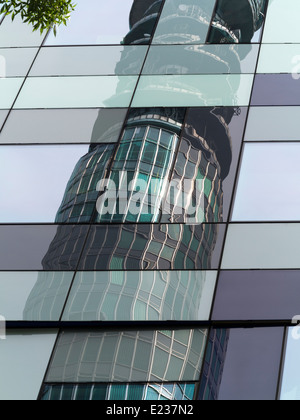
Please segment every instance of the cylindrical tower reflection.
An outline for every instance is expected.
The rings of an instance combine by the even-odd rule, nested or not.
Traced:
[[[89,153],[80,159],[70,179],[56,219],[56,223],[92,223],[80,263],[80,271],[106,271],[102,296],[91,315],[91,320],[124,320],[124,313],[127,320],[199,320],[199,308],[206,280],[206,271],[211,268],[211,261],[218,234],[218,225],[223,219],[223,181],[229,173],[232,158],[230,133],[228,126],[234,113],[234,107],[207,106],[201,109],[165,108],[135,108],[130,110],[118,144],[91,144]],[[190,0],[174,1],[172,13],[165,18],[170,31],[157,40],[161,43],[172,43],[175,38],[182,44],[187,44],[185,49],[186,59],[185,66],[178,62],[176,56],[171,57],[167,67],[180,74],[188,73],[192,65],[194,72],[201,55],[201,65],[215,65],[224,73],[239,72],[240,64],[239,51],[234,47],[224,50],[217,44],[209,55],[201,45],[207,41],[199,36],[203,25],[209,28],[211,22],[207,8],[208,1]],[[226,0],[219,0],[210,35],[211,42],[245,42],[251,39],[255,30],[261,25],[264,0],[239,0],[238,13],[234,15]],[[124,39],[126,44],[148,44],[163,1],[151,0],[135,0],[130,15],[131,30]],[[67,267],[75,257],[72,246],[65,245],[65,226],[59,226],[56,236],[43,260],[44,271],[52,271],[56,266]],[[46,317],[49,301],[46,290],[48,281],[43,274],[29,297],[24,313],[24,319],[31,319],[36,312]],[[113,181],[118,190],[112,212],[107,212],[108,194]],[[70,319],[81,320],[86,316],[70,304],[69,309]],[[237,87],[229,84],[224,87],[224,95],[231,97],[233,105]],[[73,293],[80,295],[85,281],[84,275],[73,287]],[[130,54],[124,54],[118,66],[125,68],[131,64]],[[176,89],[194,95],[193,87],[179,83]],[[161,75],[167,72],[158,56],[152,67],[160,69]],[[99,279],[91,274],[89,287],[91,291],[97,288]],[[77,228],[68,240],[72,245],[83,232]],[[148,277],[151,284],[147,290],[143,289],[147,278],[146,271],[158,270],[156,274]],[[90,293],[82,295],[81,308],[89,305]],[[99,182],[103,179],[107,180],[106,187],[99,196]],[[153,283],[160,283],[161,295],[157,294]],[[161,90],[161,86],[152,86],[152,95]],[[170,303],[167,299],[172,293],[177,296]],[[121,81],[117,93],[121,94],[124,87]],[[190,343],[186,343],[186,355],[190,352]],[[184,180],[189,180],[189,191],[185,187]],[[113,311],[107,304],[114,301]],[[118,300],[110,299],[118,293]],[[130,271],[135,271],[137,275],[130,275]],[[139,202],[135,197],[139,191]],[[194,222],[189,224],[191,215]],[[204,90],[203,97],[205,102],[206,94]],[[132,213],[131,208],[139,209]]]

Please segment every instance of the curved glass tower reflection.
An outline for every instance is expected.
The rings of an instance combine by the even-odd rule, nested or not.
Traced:
[[[232,107],[207,106],[203,108],[133,108],[129,112],[118,144],[91,144],[89,153],[81,158],[72,174],[56,219],[56,223],[91,224],[88,237],[83,226],[74,229],[66,244],[66,226],[59,226],[56,236],[43,260],[44,271],[55,271],[56,267],[75,266],[70,262],[79,256],[74,254],[74,245],[79,238],[85,238],[85,247],[78,267],[80,271],[72,285],[72,292],[64,316],[64,320],[112,320],[198,320],[204,290],[211,278],[205,272],[210,269],[219,229],[218,225],[223,219],[223,182],[230,170],[232,155],[229,125],[236,110]],[[152,65],[163,74],[169,72],[181,74],[189,73],[189,65],[197,69],[197,63],[217,66],[221,73],[240,72],[239,50],[234,47],[225,50],[216,45],[209,54],[202,45],[208,40],[213,43],[230,43],[249,42],[262,23],[263,0],[237,1],[238,14],[232,14],[232,4],[225,0],[220,0],[211,26],[211,2],[190,0],[170,3],[174,9],[160,20],[160,25],[167,25],[169,32],[155,36],[155,43],[175,43],[186,44],[186,68],[177,62],[176,56],[172,57],[167,69],[159,59]],[[150,42],[162,1],[148,0],[135,0],[130,16],[131,29],[124,39],[125,44],[146,44]],[[193,352],[193,336],[180,346],[183,354],[196,356],[194,375],[166,376],[159,378],[153,374],[153,358],[159,351],[156,331],[151,339],[152,347],[145,382],[153,380],[180,382],[195,382],[199,376],[204,351]],[[24,313],[24,319],[31,319],[34,312],[46,317],[49,304],[47,293],[47,279],[42,274],[28,301]],[[114,382],[116,376],[104,377],[82,378],[79,373],[84,370],[85,357],[78,357],[77,364],[78,376],[58,377],[51,373],[59,369],[54,360],[48,376],[47,382]],[[66,338],[71,352],[81,341],[83,347],[92,347],[95,337],[93,333]],[[222,93],[234,100],[238,87],[228,84]],[[133,356],[127,363],[130,370],[118,382],[128,380],[135,369]],[[130,67],[131,55],[123,54],[118,67]],[[185,367],[189,360],[179,361],[174,357],[173,371],[180,371],[181,362]],[[191,86],[179,84],[176,88],[194,95]],[[111,370],[118,366],[117,356],[109,361]],[[66,345],[63,335],[56,350],[58,361],[60,346]],[[99,342],[102,349],[108,339],[104,333]],[[206,339],[206,332],[200,332],[202,347]],[[118,89],[120,96],[124,88],[121,81]],[[117,194],[112,196],[112,185],[116,186]],[[174,389],[169,399],[176,398]],[[227,348],[224,336],[222,349]],[[154,85],[153,92],[161,87]],[[185,179],[190,182],[187,190]],[[215,395],[219,386],[215,385]],[[97,274],[101,270],[106,273]]]
[[[216,10],[216,14],[213,20],[209,41],[213,43],[250,43],[255,32],[260,29],[264,21],[264,13],[266,4],[266,0],[219,0],[217,9]]]

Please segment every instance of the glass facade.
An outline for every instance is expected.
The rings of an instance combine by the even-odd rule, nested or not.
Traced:
[[[300,383],[296,360],[300,347],[300,266],[298,240],[300,234],[299,163],[300,158],[298,120],[300,103],[299,0],[83,0],[79,0],[67,27],[59,28],[57,35],[35,33],[19,19],[0,19],[0,192],[0,400],[101,400],[126,401],[259,400],[300,400]]]

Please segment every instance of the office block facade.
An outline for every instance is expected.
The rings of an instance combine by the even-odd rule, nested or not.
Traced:
[[[300,107],[300,56],[298,52],[300,37],[296,19],[300,10],[297,0],[110,0],[79,0],[67,28],[41,35],[17,19],[0,18],[0,154],[1,158],[0,257],[0,399],[59,400],[158,400],[299,399],[300,387],[296,358],[300,343],[296,317],[300,314],[300,261],[297,242],[299,228],[298,167],[300,152],[297,118]]]

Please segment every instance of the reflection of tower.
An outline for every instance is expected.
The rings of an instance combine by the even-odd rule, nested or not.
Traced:
[[[266,0],[218,0],[218,5],[215,16],[212,23],[212,27],[209,40],[213,43],[250,43],[255,32],[262,26],[264,19],[264,13],[266,4]]]
[[[130,23],[130,31],[124,39],[123,43],[125,44],[148,45],[151,41],[153,30],[157,21],[163,2],[163,0],[134,0],[129,19]]]
[[[186,399],[193,399],[194,382],[198,380],[203,358],[207,331],[196,329],[195,330],[161,331],[86,332],[82,331],[66,331],[60,335],[46,380],[47,384],[43,391],[43,399],[52,399],[53,389],[57,399],[64,394],[70,399],[74,398],[78,387],[82,387],[87,393],[87,399]],[[66,385],[56,385],[61,383]],[[69,351],[65,351],[68,347]]]
[[[202,375],[199,390],[198,399],[203,400],[217,400],[221,383],[228,343],[230,334],[230,330],[220,329],[212,330],[208,339],[206,355],[204,361],[202,371]]]
[[[72,295],[69,299],[63,319],[67,321],[97,319],[102,321],[113,320],[123,321],[144,319],[157,320],[192,320],[202,318],[203,308],[200,304],[202,295],[207,294],[207,287],[213,290],[215,273],[196,271],[152,271],[134,272],[111,271],[107,272],[82,272],[78,273],[72,289]],[[89,308],[83,314],[82,307]]]
[[[218,232],[218,222],[222,222],[223,206],[223,195],[222,182],[229,173],[231,162],[231,144],[228,126],[235,110],[231,107],[207,107],[200,109],[163,108],[131,109],[118,144],[92,144],[88,154],[80,159],[69,181],[56,221],[60,223],[91,223],[79,265],[79,271],[96,270],[110,271],[106,277],[106,287],[97,311],[99,320],[120,320],[120,311],[124,307],[132,320],[198,319],[198,311],[206,275],[195,275],[187,282],[183,270],[207,270],[211,268],[211,260]],[[200,8],[198,1],[174,3],[174,12],[166,18],[170,31],[163,36],[160,42],[171,43],[180,36],[181,44],[204,43],[205,39],[198,36],[203,26],[209,27],[210,20],[205,8],[206,0]],[[77,266],[78,254],[74,252],[74,244],[87,233],[82,225],[66,236],[67,226],[59,226],[56,236],[43,261],[44,270],[49,271]],[[131,30],[123,41],[128,44],[148,44],[162,2],[153,0],[135,0],[130,16]],[[216,65],[225,73],[239,69],[239,56],[235,47],[225,52],[216,45],[213,53],[208,54],[198,45],[186,45],[186,68],[178,67],[175,56],[169,64],[181,74],[188,73],[190,64],[195,66],[199,56],[205,57],[206,61],[201,60],[201,65]],[[230,33],[229,43],[243,41],[244,27],[237,30],[232,22],[223,22],[225,1],[220,0],[211,34],[213,41],[217,38],[213,31]],[[121,193],[117,199],[113,213],[104,212],[105,200],[99,206],[98,182],[104,178],[113,181]],[[149,288],[146,299],[141,299],[144,273],[137,273],[138,281],[133,282],[133,276],[125,276],[121,271],[131,271],[161,270],[154,281],[164,283],[164,293],[159,297],[154,291],[154,287]],[[42,308],[39,312],[45,315],[49,303],[46,294],[40,291],[46,288],[45,277],[40,277],[38,284],[32,292],[24,313],[25,318],[30,319],[32,303]],[[130,207],[122,205],[122,200],[134,205],[135,195],[128,189],[131,182],[135,191],[140,180],[146,185],[144,199],[139,202],[140,211],[134,214],[130,211]],[[107,297],[116,285],[122,286],[118,289],[120,295],[112,310],[107,310]],[[193,354],[196,359],[193,381],[198,380],[203,353],[199,348],[197,354]],[[260,14],[247,14],[246,22],[252,25],[253,30],[259,26]],[[197,224],[188,224],[188,207],[194,207]],[[226,95],[234,98],[237,86],[225,86],[224,90]],[[153,336],[151,342],[152,352],[149,356],[149,364],[158,350]],[[124,54],[118,66],[130,66],[130,56]],[[171,305],[167,304],[165,297],[173,293],[174,288],[178,294]],[[82,339],[83,347],[88,347],[94,337],[89,334]],[[175,192],[168,194],[168,181],[175,181]],[[185,354],[192,353],[191,340],[184,347]],[[135,308],[142,302],[144,306],[142,311],[127,311],[128,308]],[[183,182],[186,178],[190,180],[190,190],[185,192]],[[117,366],[117,358],[109,360],[110,370]],[[247,4],[256,7],[263,2],[249,0]],[[84,360],[78,359],[78,369],[84,369]],[[109,339],[104,334],[101,338],[101,347]],[[143,381],[156,380],[164,381],[163,377],[154,379],[147,376]],[[164,68],[158,61],[154,65],[164,73]],[[189,200],[187,207],[181,200],[182,195]],[[83,314],[74,314],[74,319],[81,320]],[[145,204],[148,196],[152,197],[150,206]],[[187,84],[177,89],[191,90]],[[179,274],[166,273],[167,270],[177,270]],[[185,380],[184,376],[178,376],[175,382]],[[152,304],[158,299],[155,312]],[[133,369],[134,365],[133,359],[128,362]],[[120,83],[118,95],[123,90]],[[137,290],[132,294],[132,284]],[[224,357],[224,353],[220,352],[218,357]],[[69,378],[60,378],[64,383]],[[214,396],[218,392],[215,385]],[[120,177],[120,172],[127,175]],[[73,382],[80,379],[80,374]],[[142,342],[139,336],[137,342]]]

